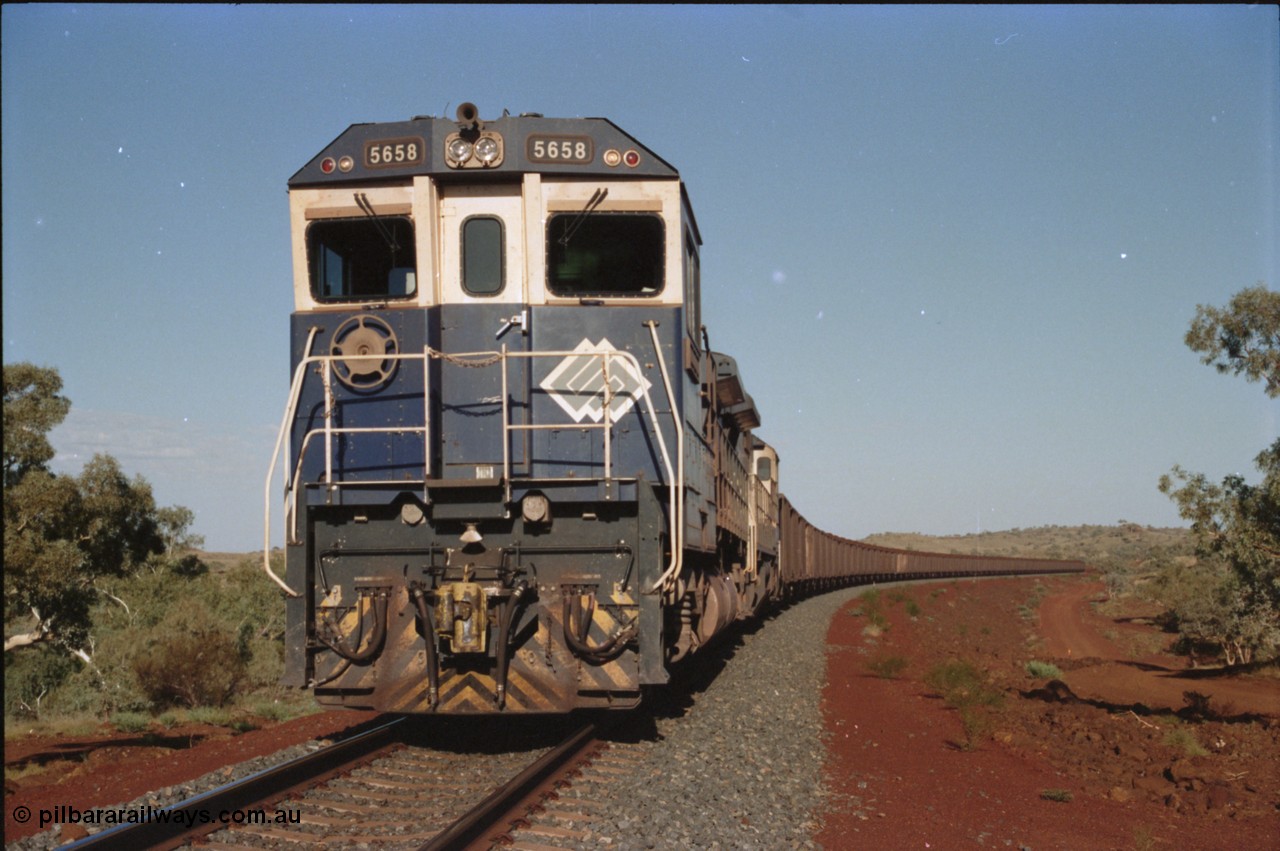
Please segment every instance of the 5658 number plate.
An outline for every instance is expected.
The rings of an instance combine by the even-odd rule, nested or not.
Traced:
[[[369,168],[384,168],[420,165],[424,162],[425,146],[423,139],[418,137],[403,138],[367,141],[364,147],[364,167]]]
[[[556,164],[589,164],[594,158],[593,140],[588,136],[550,135],[530,135],[526,141],[526,157],[530,162]]]

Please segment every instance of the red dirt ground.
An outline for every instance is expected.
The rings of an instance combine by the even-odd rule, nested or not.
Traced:
[[[86,809],[128,802],[148,792],[188,781],[228,766],[310,740],[333,737],[378,717],[374,712],[324,712],[239,734],[222,727],[194,726],[169,729],[150,741],[137,734],[122,734],[106,726],[97,737],[72,739],[30,738],[5,741],[5,769],[42,764],[45,770],[15,781],[5,780],[5,840],[12,841],[41,831],[35,819],[23,825],[14,821],[14,810],[23,804],[33,812],[62,805]],[[72,839],[73,827],[64,828],[64,835]]]
[[[1160,647],[1155,630],[1131,619],[1108,619],[1094,612],[1090,603],[1104,598],[1103,585],[1087,578],[1071,577],[961,582],[881,590],[879,608],[890,624],[879,636],[867,630],[872,607],[856,599],[834,618],[828,637],[830,653],[823,705],[829,733],[827,776],[833,790],[819,840],[826,849],[944,849],[986,847],[1024,849],[1277,849],[1280,839],[1280,678],[1187,669],[1184,660],[1154,651],[1135,657],[1121,645]],[[980,713],[969,735],[958,713],[922,682],[928,670],[951,659],[967,660],[986,673],[991,690],[1004,694],[1001,706]],[[1032,659],[1057,665],[1063,672],[1061,682],[1030,679],[1024,667]],[[1207,696],[1209,714],[1226,720],[1188,720],[1186,691]],[[894,657],[906,660],[906,668],[893,679],[877,677],[867,665]],[[1182,743],[1192,736],[1207,754],[1189,757]],[[910,599],[918,608],[915,619],[907,614]]]
[[[878,637],[863,634],[869,620],[856,600],[835,617],[828,636],[830,653],[824,707],[829,732],[827,772],[834,794],[819,840],[826,849],[1234,849],[1280,849],[1280,679],[1257,677],[1205,678],[1176,658],[1158,653],[1133,657],[1121,645],[1154,633],[1150,626],[1102,618],[1088,604],[1102,595],[1101,584],[1070,578],[993,580],[881,589],[881,606],[890,628]],[[329,737],[371,720],[372,713],[320,713],[240,735],[213,726],[166,731],[159,743],[109,731],[88,739],[21,739],[5,742],[6,768],[42,763],[45,770],[5,782],[6,840],[36,833],[37,826],[12,822],[13,809],[22,804],[35,810],[65,804],[82,808],[115,804],[308,739]],[[1004,705],[990,714],[990,728],[968,741],[957,713],[921,684],[926,670],[951,657],[970,659],[988,672],[993,686],[1005,694]],[[1185,690],[1208,695],[1210,707],[1233,721],[1184,722],[1171,714],[1185,706]],[[1057,663],[1066,685],[1051,692],[1023,671],[1028,659]],[[867,661],[897,655],[909,662],[895,680],[870,674]],[[1173,731],[1190,732],[1211,753],[1196,758],[1163,741]],[[1035,595],[1040,619],[1027,622],[1018,612]],[[1041,798],[1047,789],[1071,794],[1069,803]],[[920,608],[917,618],[907,616],[908,598]],[[1048,699],[1021,696],[1041,686]]]

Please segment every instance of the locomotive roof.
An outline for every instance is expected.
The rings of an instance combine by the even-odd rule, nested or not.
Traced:
[[[420,115],[407,121],[353,124],[289,179],[290,188],[397,179],[415,175],[449,175],[472,180],[503,176],[507,178],[527,172],[619,178],[679,177],[677,170],[611,121],[603,118],[548,118],[539,114],[504,115],[498,119],[466,121]],[[485,168],[459,167],[446,160],[445,146],[452,135],[475,137],[482,133],[500,137],[504,153],[499,164]],[[606,153],[624,158],[612,165],[606,163]],[[383,161],[383,153],[392,153],[390,165]],[[628,159],[629,151],[637,155],[635,166]],[[555,155],[567,144],[565,157]],[[347,166],[346,171],[336,166],[339,162]]]

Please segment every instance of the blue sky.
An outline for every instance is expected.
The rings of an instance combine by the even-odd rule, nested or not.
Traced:
[[[1277,288],[1280,41],[1275,7],[489,7],[4,5],[2,15],[4,359],[57,367],[74,408],[53,436],[58,470],[75,471],[98,450],[151,481],[160,503],[190,506],[211,550],[260,548],[263,479],[288,387],[288,317],[292,308],[286,179],[351,123],[451,114],[461,100],[477,103],[483,118],[517,112],[608,117],[681,170],[703,232],[704,315],[713,347],[734,355],[764,418],[759,434],[780,449],[784,490],[813,522],[850,538],[887,530],[944,534],[1056,524],[1180,522],[1156,481],[1176,463],[1216,478],[1237,471],[1257,480],[1252,458],[1278,435],[1280,407],[1256,386],[1203,367],[1181,341],[1197,304],[1220,304],[1258,280]]]

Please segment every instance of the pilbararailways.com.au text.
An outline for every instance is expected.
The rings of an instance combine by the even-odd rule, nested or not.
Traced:
[[[60,805],[37,810],[39,825],[42,829],[56,824],[110,827],[148,823],[173,823],[189,828],[199,825],[219,824],[230,825],[280,825],[300,823],[301,811],[296,809],[279,809],[271,810],[259,808],[221,810],[217,812],[195,808],[185,809],[160,809],[149,806],[81,809],[71,806]]]

